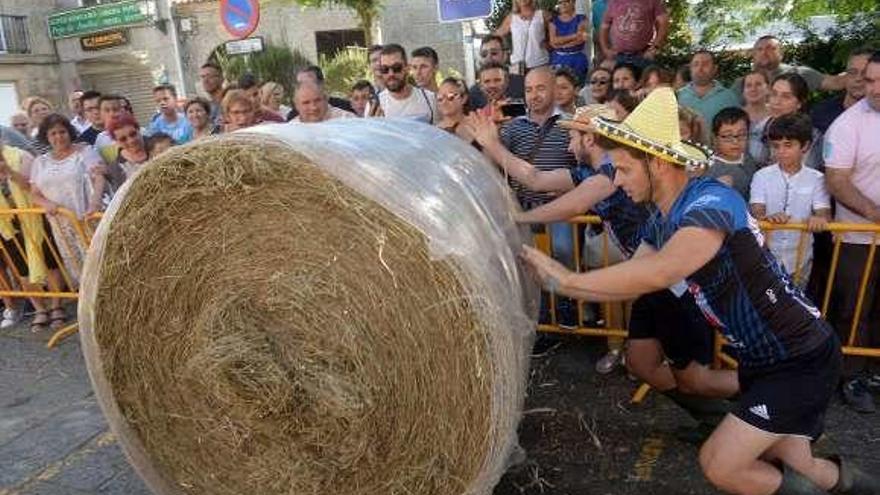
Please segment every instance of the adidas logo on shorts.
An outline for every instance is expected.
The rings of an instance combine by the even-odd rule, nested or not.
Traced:
[[[749,407],[749,411],[757,416],[769,421],[770,417],[768,409],[766,405],[762,404],[761,405],[757,405],[750,408]]]

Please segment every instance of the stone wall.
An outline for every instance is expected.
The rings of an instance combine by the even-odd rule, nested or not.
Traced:
[[[378,25],[380,43],[399,43],[409,52],[423,46],[431,46],[438,52],[441,70],[445,73],[451,68],[461,74],[465,74],[465,58],[461,23],[442,24],[438,22],[437,0],[386,0]]]
[[[462,29],[460,24],[439,24],[438,19],[436,0],[386,0],[374,29],[373,36],[376,43],[399,43],[409,51],[422,46],[432,46],[437,50],[441,61],[441,69],[446,73],[451,68],[460,73],[464,73],[464,49],[462,39]],[[294,4],[286,5],[268,3],[263,5],[260,24],[252,36],[262,36],[270,44],[285,45],[297,50],[311,60],[317,63],[316,31],[358,29],[358,21],[352,10],[336,7],[316,9],[302,7]],[[179,4],[175,7],[178,23],[184,20],[193,28],[191,32],[181,32],[182,54],[186,83],[189,91],[201,91],[197,79],[198,69],[208,58],[215,48],[232,39],[219,23],[219,1],[199,1]]]
[[[52,43],[48,36],[45,20],[46,16],[55,9],[55,0],[2,0],[0,14],[26,17],[29,40],[30,54],[0,54],[0,81],[15,83],[19,102],[29,95],[38,95],[48,99],[57,105],[64,105],[65,98],[59,86],[59,73]]]
[[[338,8],[310,9],[294,5],[276,4],[262,4],[261,19],[258,28],[251,36],[262,36],[268,44],[287,46],[298,51],[314,63],[318,57],[315,35],[316,31],[344,30],[357,29],[357,20],[350,10]],[[198,84],[198,68],[206,61],[217,47],[232,39],[219,21],[219,2],[213,1],[181,4],[176,6],[176,15],[179,25],[184,19],[190,24],[192,32],[180,32],[182,44],[182,56],[187,87],[191,91],[200,92],[201,88]]]

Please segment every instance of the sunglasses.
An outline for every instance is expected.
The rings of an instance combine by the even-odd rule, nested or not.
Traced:
[[[492,49],[488,50],[484,50],[480,52],[480,54],[483,58],[491,56],[495,56],[501,54],[503,50],[499,49]]]
[[[453,101],[457,99],[461,96],[459,93],[448,93],[444,95],[441,95],[438,94],[436,98],[438,102],[440,102]]]
[[[390,66],[384,65],[380,65],[379,72],[382,74],[387,74],[390,72],[397,74],[404,72],[405,66],[401,63],[396,63]]]

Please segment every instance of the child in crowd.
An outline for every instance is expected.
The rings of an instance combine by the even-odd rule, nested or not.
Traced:
[[[164,133],[156,133],[146,139],[146,149],[150,160],[153,159],[169,149],[174,145],[174,141],[172,137]]]
[[[679,106],[678,111],[678,116],[680,133],[682,140],[689,141],[705,145],[707,141],[707,134],[703,120],[700,114],[688,107],[683,106]]]
[[[748,201],[751,181],[756,169],[754,161],[747,153],[750,126],[749,113],[738,107],[729,107],[723,109],[716,114],[712,123],[712,140],[714,151],[713,162],[704,175],[715,178],[734,188]]]
[[[812,143],[812,125],[809,116],[799,112],[781,116],[771,122],[768,131],[768,138],[776,163],[755,172],[751,185],[750,211],[756,218],[774,223],[806,223],[809,230],[814,232],[824,230],[829,222],[831,213],[829,195],[826,189],[823,174],[815,169],[804,167],[803,163]],[[806,238],[801,242],[801,232],[789,230],[770,231],[767,243],[771,251],[793,277],[796,284],[803,288],[809,279],[812,264],[813,248],[812,235],[806,234]],[[800,242],[804,243],[802,253],[798,252]]]
[[[365,80],[359,80],[353,85],[349,94],[350,101],[355,114],[359,117],[364,117],[366,108],[369,102],[375,103],[376,95],[375,91],[371,83]]]

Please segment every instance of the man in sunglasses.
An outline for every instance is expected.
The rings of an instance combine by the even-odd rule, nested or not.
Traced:
[[[385,88],[378,96],[379,103],[382,113],[385,117],[410,119],[433,125],[439,120],[435,92],[412,86],[407,79],[408,69],[406,50],[398,44],[388,44],[383,47],[380,58],[380,72]],[[372,115],[374,103],[370,102],[366,110],[366,115]]]
[[[504,47],[504,41],[500,36],[490,35],[482,39],[480,55],[481,67],[489,65],[500,65],[509,69],[508,64],[508,54]],[[524,76],[517,74],[510,74],[508,69],[505,97],[509,99],[518,100],[524,100]],[[488,103],[489,99],[482,85],[479,82],[471,87],[469,91],[469,102],[472,108],[477,109],[485,107]]]

